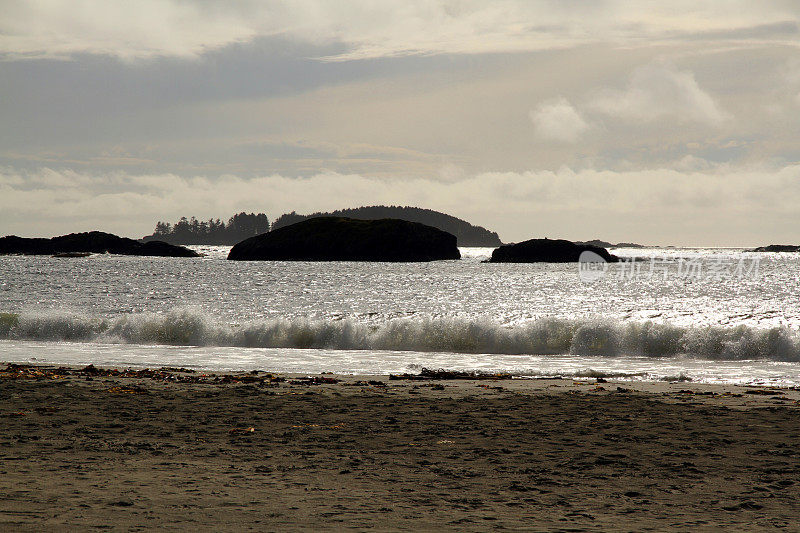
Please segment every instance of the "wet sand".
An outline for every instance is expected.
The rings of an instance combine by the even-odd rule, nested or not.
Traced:
[[[800,522],[800,392],[680,383],[580,382],[569,380],[425,381],[387,380],[387,376],[305,380],[247,373],[221,377],[171,371],[138,377],[36,367],[0,372],[0,530],[139,529],[165,528],[179,530],[442,529],[483,531],[489,529],[607,530],[797,529]]]

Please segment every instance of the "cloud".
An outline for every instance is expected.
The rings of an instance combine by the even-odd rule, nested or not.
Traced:
[[[226,217],[238,211],[265,211],[272,219],[287,211],[309,212],[372,204],[411,205],[437,209],[499,231],[502,239],[513,241],[542,236],[582,239],[597,237],[665,244],[748,245],[770,242],[800,242],[800,215],[795,207],[800,201],[800,164],[774,169],[733,169],[726,166],[707,167],[702,170],[652,169],[639,171],[583,170],[561,169],[557,171],[487,172],[459,176],[459,180],[421,179],[378,179],[356,174],[319,173],[303,178],[272,175],[246,179],[231,175],[216,179],[199,176],[186,178],[171,174],[134,175],[118,172],[103,177],[49,169],[27,172],[0,169],[0,235],[15,233],[25,235],[52,235],[95,228],[137,238],[151,231],[157,220],[175,220],[181,216]]]
[[[590,104],[591,109],[615,119],[650,122],[668,118],[683,122],[694,122],[714,126],[718,126],[729,118],[728,114],[718,106],[714,99],[698,85],[693,74],[688,71],[680,71],[669,65],[650,64],[637,68],[633,73],[626,88],[620,91],[608,90],[598,93]]]
[[[213,49],[268,36],[280,35],[323,45],[340,42],[347,50],[328,59],[344,60],[411,55],[506,52],[572,47],[596,43],[631,46],[690,39],[741,45],[771,43],[797,45],[798,6],[778,0],[755,2],[743,0],[678,0],[667,3],[650,0],[632,3],[621,0],[586,2],[499,0],[490,3],[478,0],[387,0],[380,2],[357,0],[334,2],[323,0],[205,2],[200,0],[141,0],[136,2],[15,0],[3,2],[3,16],[0,20],[0,53],[12,58],[63,57],[83,53],[107,55],[126,59],[162,56],[195,57]]]
[[[205,51],[238,42],[248,41],[257,35],[257,29],[246,21],[247,14],[234,8],[220,9],[202,2],[185,2],[174,0],[140,0],[136,2],[108,2],[88,0],[60,1],[27,0],[3,2],[4,14],[0,23],[0,51],[14,59],[45,57],[68,57],[74,54],[86,53],[113,56],[125,59],[165,56],[186,57],[195,56]]]
[[[589,125],[575,108],[565,99],[565,98],[561,97],[558,99],[540,104],[537,109],[530,112],[530,117],[536,128],[537,134],[542,138],[565,142],[575,142],[589,129]]]

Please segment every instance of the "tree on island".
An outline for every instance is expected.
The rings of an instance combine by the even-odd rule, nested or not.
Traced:
[[[153,240],[159,240],[174,244],[233,245],[247,238],[269,231],[270,227],[267,215],[263,213],[258,214],[242,212],[231,217],[226,224],[218,218],[201,221],[194,217],[188,218],[182,217],[174,225],[163,221],[157,222],[154,233],[141,239],[145,242]]]
[[[341,217],[368,220],[391,218],[421,223],[437,228],[455,235],[459,246],[477,246],[494,247],[502,244],[498,234],[480,226],[473,225],[461,219],[437,211],[415,207],[395,206],[386,206],[380,205],[338,210],[324,213],[319,212],[308,215],[300,215],[294,211],[280,216],[273,223],[271,229],[273,230],[311,218],[324,216]]]
[[[461,219],[433,210],[414,207],[379,205],[337,210],[329,213],[318,212],[307,215],[298,214],[294,211],[281,215],[270,225],[267,217],[264,213],[254,214],[240,213],[230,218],[226,224],[217,218],[201,221],[194,217],[189,218],[183,217],[177,222],[173,224],[161,221],[156,224],[154,233],[143,238],[142,241],[159,240],[175,244],[233,245],[247,238],[309,219],[324,216],[342,217],[365,220],[372,220],[389,218],[421,223],[455,235],[459,246],[473,246],[496,247],[502,244],[498,234],[480,226],[473,225]]]

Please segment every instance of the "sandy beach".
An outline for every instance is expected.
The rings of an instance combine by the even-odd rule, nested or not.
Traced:
[[[0,365],[0,529],[12,531],[87,529],[140,530],[158,528],[181,530],[436,529],[471,530],[503,529],[610,530],[796,529],[800,516],[800,405],[800,391],[676,383],[551,380],[391,380],[386,376],[277,376],[264,373],[213,375],[171,369],[145,372],[10,366]]]

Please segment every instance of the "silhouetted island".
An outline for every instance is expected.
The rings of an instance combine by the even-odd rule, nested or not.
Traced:
[[[582,245],[586,245],[599,247],[604,248],[643,248],[646,246],[639,244],[627,242],[622,242],[614,244],[609,242],[598,239],[587,241],[575,241],[575,244]]]
[[[570,262],[578,262],[581,252],[588,251],[594,252],[608,262],[617,262],[618,258],[608,252],[605,248],[590,245],[580,244],[565,240],[544,238],[546,239],[533,239],[514,244],[504,245],[494,250],[489,262],[494,263],[512,263],[545,262],[559,263]]]
[[[423,224],[396,219],[360,220],[342,217],[315,217],[247,239],[235,245],[229,253],[228,260],[338,261],[410,262],[455,259],[461,259],[455,235]]]
[[[340,210],[324,213],[319,212],[308,215],[301,215],[294,212],[282,215],[275,220],[272,225],[272,231],[314,217],[345,217],[355,219],[372,220],[389,218],[421,223],[455,235],[459,246],[490,247],[500,246],[502,243],[497,233],[482,227],[473,225],[461,219],[437,211],[415,207],[387,206],[369,206]]]
[[[50,238],[25,238],[14,236],[8,236],[0,238],[0,254],[41,255],[56,255],[60,257],[80,257],[90,253],[107,253],[123,255],[176,257],[198,257],[199,254],[186,248],[158,241],[152,241],[144,243],[135,240],[97,231],[81,233],[76,233]]]
[[[189,218],[183,217],[174,224],[161,221],[157,222],[154,233],[140,239],[144,242],[157,240],[173,244],[212,245],[233,245],[249,237],[264,233],[270,230],[269,218],[263,213],[258,214],[241,212],[229,218],[227,224],[218,218],[201,221],[194,217]]]
[[[794,245],[781,245],[773,244],[766,246],[758,247],[754,249],[748,251],[757,252],[800,252],[800,246]]]

